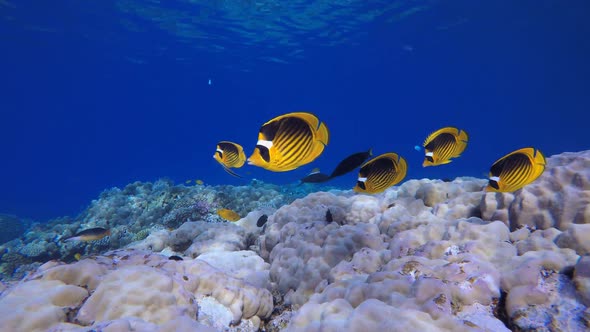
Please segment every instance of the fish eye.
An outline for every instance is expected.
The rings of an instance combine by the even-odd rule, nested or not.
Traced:
[[[497,181],[493,180],[489,180],[489,185],[493,188],[497,190],[499,190],[499,185]]]
[[[260,155],[263,159],[264,161],[269,162],[270,162],[270,156],[268,148],[265,148],[267,147],[260,145],[255,146],[258,148]]]

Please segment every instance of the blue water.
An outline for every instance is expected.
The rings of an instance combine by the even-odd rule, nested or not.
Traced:
[[[102,190],[136,181],[152,181],[165,176],[181,184],[188,179],[201,179],[207,184],[248,184],[248,176],[278,184],[295,182],[316,166],[328,173],[346,155],[373,147],[374,153],[397,152],[409,161],[408,178],[450,178],[463,175],[483,177],[496,159],[517,148],[534,145],[547,155],[590,148],[587,129],[590,117],[590,20],[590,2],[584,1],[355,1],[282,1],[60,1],[0,0],[0,212],[42,220],[80,213]],[[246,179],[231,178],[212,158],[217,140],[233,140],[243,145],[248,156],[253,150],[260,125],[279,114],[303,110],[314,112],[330,128],[331,142],[317,161],[288,173],[272,173],[248,165],[238,170]],[[423,151],[414,150],[430,132],[446,125],[461,127],[471,135],[465,154],[446,166],[422,168]],[[332,181],[336,185],[351,189],[357,176],[354,172]]]

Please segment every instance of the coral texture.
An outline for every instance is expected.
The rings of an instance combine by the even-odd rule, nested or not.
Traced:
[[[122,195],[134,205],[144,201],[128,198],[146,195],[161,205],[172,204],[171,210],[163,211],[142,235],[117,243],[125,247],[95,255],[86,250],[81,261],[50,260],[19,280],[0,285],[0,326],[29,331],[260,331],[411,331],[584,331],[590,326],[590,260],[588,204],[590,177],[590,151],[550,156],[545,173],[533,183],[513,193],[484,193],[486,180],[466,177],[449,181],[414,179],[372,196],[337,190],[311,193],[279,207],[249,202],[236,187],[222,187],[223,195],[205,195],[210,190],[178,188],[165,184],[133,184],[121,191],[105,194],[108,202]],[[73,254],[53,240],[55,229],[67,234],[72,228],[55,223],[49,233],[26,233],[24,241],[11,241],[4,249],[1,260],[3,269],[29,265],[54,255]],[[166,218],[176,208],[175,201],[190,201],[197,191],[212,202],[231,201],[226,195],[236,195],[235,203],[248,206],[236,223],[223,222],[210,215],[199,221]],[[248,189],[266,196],[270,190],[257,181]],[[72,248],[97,250],[114,244],[110,242]],[[58,248],[45,257],[41,248],[51,248],[51,242]],[[95,202],[91,210],[95,217],[102,213]],[[256,225],[263,214],[268,217],[265,224]],[[130,207],[121,201],[119,207]]]

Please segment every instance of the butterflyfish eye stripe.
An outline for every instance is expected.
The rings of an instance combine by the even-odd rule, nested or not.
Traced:
[[[273,142],[272,141],[264,140],[258,140],[257,144],[255,145],[261,146],[267,149],[269,149],[273,146]]]

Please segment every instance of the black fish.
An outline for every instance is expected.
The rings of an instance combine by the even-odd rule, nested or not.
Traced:
[[[179,261],[182,261],[183,259],[182,257],[175,255],[171,256],[170,255],[169,260]]]
[[[329,177],[332,178],[343,175],[352,171],[362,165],[372,154],[372,149],[367,150],[369,151],[363,152],[355,153],[347,157],[338,164]]]
[[[333,221],[333,217],[330,210],[328,209],[326,213],[325,220],[326,218],[326,222],[331,223]]]
[[[320,183],[325,182],[331,179],[329,175],[321,173],[320,172],[318,168],[315,168],[306,176],[300,180],[303,183]]]
[[[256,223],[257,227],[261,227],[266,224],[267,220],[268,220],[268,216],[266,214],[262,214],[264,215],[260,216]]]

